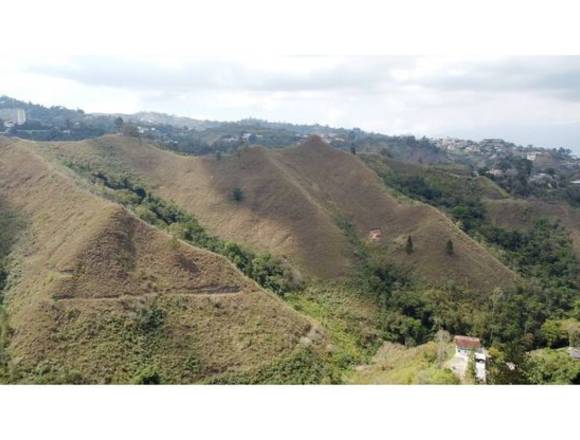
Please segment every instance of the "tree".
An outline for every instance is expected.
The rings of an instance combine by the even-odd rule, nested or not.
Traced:
[[[469,357],[466,373],[466,379],[471,383],[477,384],[477,381],[476,366],[474,353],[471,353]]]
[[[437,331],[435,336],[435,340],[437,344],[437,365],[441,369],[446,356],[447,346],[451,339],[449,332],[442,329]]]
[[[153,367],[149,366],[144,368],[136,374],[136,375],[132,380],[132,384],[147,385],[157,385],[162,383],[161,378],[159,374]]]
[[[560,350],[546,349],[534,353],[531,357],[531,360],[528,371],[528,378],[530,383],[535,384],[580,384],[580,362],[571,358],[568,352]]]
[[[241,188],[237,187],[233,189],[232,194],[233,200],[237,202],[241,202],[243,200],[244,196],[244,194]]]
[[[130,124],[123,124],[121,131],[121,132],[124,136],[135,137],[139,137],[139,132],[138,128],[134,125]]]
[[[454,247],[453,243],[451,239],[449,239],[446,244],[446,253],[449,255],[453,255],[454,253]]]
[[[572,307],[571,316],[577,320],[580,321],[580,300],[576,300],[574,303],[574,305]]]
[[[528,377],[531,366],[529,357],[522,347],[518,340],[513,343],[505,345],[503,351],[493,345],[489,350],[487,377],[487,383],[492,384],[527,384],[529,381]]]
[[[414,246],[413,241],[411,236],[409,235],[406,242],[405,250],[407,254],[409,254],[413,253],[414,249]]]
[[[559,343],[563,338],[563,334],[560,321],[550,319],[545,321],[541,328],[542,334],[546,340],[548,347],[554,347],[558,341]],[[561,345],[560,343],[556,345]]]
[[[121,117],[117,117],[114,121],[115,128],[117,132],[121,132],[122,129],[124,125],[124,121]]]

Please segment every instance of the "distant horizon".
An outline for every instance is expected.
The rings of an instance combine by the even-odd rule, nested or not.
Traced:
[[[247,57],[189,56],[150,57],[102,55],[66,56],[54,58],[19,55],[6,58],[0,67],[0,94],[20,97],[47,105],[60,105],[71,108],[82,108],[91,113],[131,113],[151,111],[213,121],[238,121],[249,116],[270,121],[349,128],[357,127],[368,132],[438,138],[447,136],[468,139],[501,138],[517,144],[548,148],[566,147],[580,154],[580,56],[488,56],[470,57],[428,56],[254,56]]]
[[[343,129],[347,130],[360,129],[368,133],[390,136],[413,136],[417,138],[425,137],[431,139],[443,139],[448,138],[457,139],[475,142],[480,142],[487,139],[500,139],[506,142],[527,148],[530,146],[534,148],[557,149],[562,147],[570,149],[575,156],[580,156],[580,147],[576,149],[568,145],[542,145],[519,141],[503,136],[496,136],[492,135],[476,137],[467,135],[457,134],[445,134],[431,135],[407,132],[389,133],[373,130],[369,130],[359,126],[353,126],[351,127],[325,124],[320,122],[297,122],[285,120],[273,120],[251,115],[235,119],[220,119],[197,117],[171,112],[167,112],[150,109],[141,109],[131,113],[114,111],[107,112],[99,111],[91,111],[81,106],[68,106],[56,103],[46,103],[31,99],[12,96],[2,93],[0,96],[35,105],[40,105],[46,107],[64,107],[70,110],[82,110],[85,114],[100,115],[126,115],[130,116],[142,113],[152,113],[170,116],[170,117],[183,118],[204,122],[227,123],[237,123],[249,120],[253,120],[276,124],[284,124],[308,126],[317,126],[326,127],[332,129]]]

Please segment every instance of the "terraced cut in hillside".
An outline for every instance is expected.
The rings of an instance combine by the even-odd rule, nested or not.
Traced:
[[[398,199],[388,192],[378,177],[356,156],[333,148],[316,138],[298,146],[277,150],[267,150],[259,147],[244,149],[233,155],[221,157],[184,157],[149,145],[138,139],[115,136],[107,136],[92,141],[46,144],[47,150],[64,160],[85,163],[132,175],[161,198],[173,200],[196,217],[211,232],[223,238],[239,241],[254,248],[267,250],[276,255],[286,257],[308,274],[324,278],[334,278],[347,275],[353,267],[353,248],[337,223],[338,219],[345,219],[354,225],[360,237],[366,240],[371,230],[380,230],[380,238],[373,246],[398,264],[411,269],[418,277],[434,283],[441,283],[451,280],[472,288],[485,290],[500,285],[512,284],[516,276],[480,245],[465,234],[444,215],[434,208],[420,203]],[[405,243],[411,234],[415,252],[405,253]],[[446,242],[453,240],[454,255],[446,254]],[[241,189],[241,200],[236,201],[232,195],[236,187]]]
[[[7,351],[10,357],[10,380],[24,382],[196,382],[234,376],[243,381],[259,380],[261,372],[273,365],[282,370],[286,361],[298,356],[316,362],[318,347],[324,343],[324,335],[305,319],[273,295],[265,292],[222,257],[188,245],[142,222],[122,207],[81,189],[65,168],[49,162],[38,154],[38,145],[21,141],[0,143],[0,193],[6,205],[25,219],[25,229],[11,255],[19,265],[4,299],[11,330]],[[310,342],[307,350],[299,341],[307,336]],[[301,381],[287,373],[284,380]],[[282,380],[270,375],[268,381]]]

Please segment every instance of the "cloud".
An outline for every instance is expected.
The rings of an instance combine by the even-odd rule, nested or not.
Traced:
[[[29,72],[74,80],[88,85],[126,88],[138,90],[160,89],[174,91],[219,90],[238,90],[276,92],[319,91],[356,89],[361,90],[377,90],[378,86],[394,82],[391,73],[393,67],[412,62],[410,59],[401,57],[382,57],[370,60],[363,58],[309,57],[284,57],[229,59],[205,57],[183,60],[161,58],[156,60],[133,58],[97,57],[74,57],[65,64],[39,64],[28,67]]]
[[[535,57],[513,57],[484,62],[450,62],[444,68],[434,72],[430,75],[422,78],[418,78],[414,83],[426,87],[445,91],[502,92],[531,91],[538,93],[550,94],[558,98],[580,100],[580,56],[537,56]]]
[[[41,63],[27,67],[29,72],[73,80],[86,85],[112,87],[142,91],[161,91],[168,94],[212,90],[267,92],[321,92],[334,91],[368,93],[387,93],[395,88],[428,89],[449,92],[497,92],[531,91],[552,95],[562,99],[580,100],[580,57],[515,57],[485,60],[438,57],[388,57],[384,56],[366,57],[267,57],[223,58],[201,57],[181,60],[173,58],[148,59],[125,57],[85,57],[72,57],[67,63],[51,64]]]
[[[302,123],[317,123],[360,128],[391,134],[409,133],[432,136],[459,135],[473,138],[502,137],[517,142],[551,146],[550,139],[559,146],[564,142],[580,151],[580,140],[574,136],[580,123],[580,57],[493,57],[483,58],[418,56],[369,56],[201,57],[146,57],[78,56],[54,60],[22,58],[0,66],[0,92],[26,93],[22,97],[50,105],[60,104],[92,111],[124,112],[154,110],[206,119],[235,120],[250,116],[272,120]]]

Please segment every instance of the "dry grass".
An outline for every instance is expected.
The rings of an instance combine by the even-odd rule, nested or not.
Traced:
[[[432,342],[419,346],[410,348],[397,344],[386,342],[377,353],[370,364],[360,366],[351,378],[351,383],[368,384],[456,384],[460,382],[450,370],[442,368],[437,365],[437,345]],[[452,344],[447,344],[444,361],[450,359],[454,352]]]
[[[296,147],[279,150],[252,148],[218,160],[212,157],[185,157],[153,147],[135,139],[108,136],[92,141],[53,144],[49,150],[68,160],[83,161],[130,173],[163,198],[171,199],[197,217],[210,232],[287,258],[307,274],[328,279],[346,276],[352,268],[352,250],[348,241],[336,224],[336,218],[340,216],[352,222],[361,237],[365,239],[370,229],[379,227],[383,232],[382,251],[398,264],[411,269],[420,278],[436,284],[451,280],[474,289],[487,290],[499,285],[510,285],[516,276],[480,245],[466,235],[444,215],[434,208],[418,203],[399,200],[387,191],[375,173],[356,156],[334,149],[317,139]],[[404,252],[404,241],[411,234],[417,251],[410,255]],[[243,188],[244,200],[238,203],[232,200],[232,190],[237,187]],[[455,256],[446,256],[445,247],[449,238],[454,242]]]
[[[20,281],[10,289],[6,297],[12,335],[8,349],[18,381],[48,381],[129,382],[144,368],[153,369],[165,382],[195,382],[226,374],[250,374],[287,356],[299,347],[300,338],[312,331],[312,322],[302,317],[279,299],[261,289],[222,257],[171,239],[168,235],[143,223],[123,208],[83,190],[56,166],[40,156],[34,143],[18,142],[0,147],[0,190],[10,205],[26,219],[26,233],[14,252],[22,271]],[[313,347],[324,344],[322,333]]]

